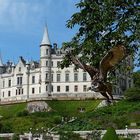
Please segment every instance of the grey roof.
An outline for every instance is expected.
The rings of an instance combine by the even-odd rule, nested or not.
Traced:
[[[43,38],[41,44],[42,45],[51,45],[48,32],[47,26],[45,26]]]

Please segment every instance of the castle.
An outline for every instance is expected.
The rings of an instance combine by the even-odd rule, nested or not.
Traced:
[[[10,61],[5,64],[2,63],[2,60],[0,60],[0,98],[1,102],[20,101],[31,100],[35,100],[46,99],[52,97],[73,97],[75,98],[80,97],[78,98],[84,97],[91,96],[89,97],[97,96],[95,95],[97,94],[92,91],[87,91],[87,88],[90,87],[91,82],[90,81],[90,76],[86,72],[81,69],[75,70],[75,66],[73,65],[67,68],[61,69],[58,66],[62,60],[64,55],[65,55],[65,51],[60,48],[58,48],[56,42],[52,45],[51,45],[48,33],[47,27],[45,27],[43,38],[40,45],[40,58],[39,62],[34,61],[30,61],[30,62],[24,60],[23,57],[20,57],[18,63],[15,65],[11,62]],[[114,93],[119,94],[121,94],[123,90],[122,88],[128,88],[132,86],[133,84],[132,78],[125,74],[120,74],[120,72],[117,72],[117,77],[121,77],[121,79],[116,86]],[[128,60],[130,64],[132,62]]]

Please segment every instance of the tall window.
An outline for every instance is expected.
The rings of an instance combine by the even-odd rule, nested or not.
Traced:
[[[66,87],[65,91],[68,92],[69,92],[69,86],[66,86]]]
[[[46,55],[50,54],[49,53],[49,50],[47,48],[46,50]]]
[[[22,94],[24,94],[24,90],[22,88]]]
[[[60,82],[61,78],[60,80],[60,74],[57,74],[57,82]]]
[[[53,83],[53,74],[51,74],[51,80]]]
[[[3,98],[4,96],[4,91],[3,93]]]
[[[87,90],[87,86],[85,85],[83,85],[83,91],[86,92]]]
[[[8,91],[8,96],[11,96],[11,91]]]
[[[69,82],[69,74],[67,72],[65,75],[65,81],[68,82]]]
[[[53,85],[51,85],[51,92],[53,92]]]
[[[83,73],[83,81],[87,81],[87,73]]]
[[[60,61],[57,61],[57,67],[59,67],[60,63]]]
[[[78,86],[76,84],[74,87],[74,91],[77,92],[78,92]]]
[[[24,94],[24,89],[23,88],[19,88],[17,89],[16,90],[16,95],[19,95]]]
[[[60,92],[60,86],[57,86],[57,92]]]
[[[49,80],[49,77],[47,72],[46,75],[46,80]]]
[[[78,73],[74,73],[74,81],[78,81]]]
[[[11,87],[11,80],[9,80],[8,83],[8,87]]]
[[[51,65],[53,68],[53,61],[51,61]]]
[[[32,76],[32,84],[36,83],[35,82],[35,76]]]
[[[46,85],[46,91],[48,91],[48,85]]]
[[[48,61],[46,61],[46,66],[50,66],[48,64]]]
[[[32,88],[32,94],[36,93],[35,92],[35,88]]]
[[[17,77],[17,85],[22,85],[22,77]]]
[[[21,94],[21,90],[19,88],[18,90],[18,94],[20,95]]]

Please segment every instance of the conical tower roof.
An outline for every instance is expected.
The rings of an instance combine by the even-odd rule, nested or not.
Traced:
[[[48,32],[47,26],[45,26],[44,33],[42,41],[40,45],[51,45]]]

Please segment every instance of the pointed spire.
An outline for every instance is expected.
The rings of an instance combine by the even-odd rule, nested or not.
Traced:
[[[45,28],[43,38],[41,44],[42,45],[51,45],[48,32],[47,26],[45,26]]]

